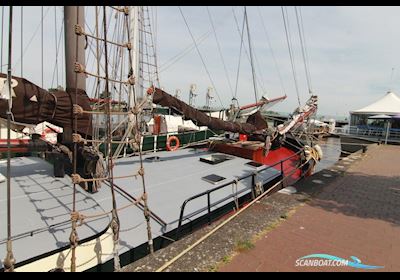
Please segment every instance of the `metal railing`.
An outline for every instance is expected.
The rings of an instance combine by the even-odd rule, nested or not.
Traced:
[[[385,140],[387,132],[387,128],[382,128],[366,126],[347,126],[349,127],[335,128],[335,129],[334,133],[341,134],[347,134],[367,137],[370,138],[374,138],[378,139]],[[387,138],[390,140],[395,140],[400,141],[400,129],[391,128],[389,131],[389,134]]]
[[[211,205],[211,193],[231,185],[236,184],[241,181],[248,178],[252,177],[251,188],[251,192],[253,200],[256,196],[256,185],[255,181],[258,174],[274,167],[280,164],[280,169],[281,173],[280,174],[281,178],[284,178],[284,172],[283,163],[288,160],[298,155],[304,151],[303,148],[294,154],[282,160],[271,165],[269,165],[259,170],[255,170],[254,172],[242,176],[225,183],[221,185],[211,189],[198,194],[187,199],[182,203],[176,235],[177,240],[181,231],[182,223],[184,219],[184,213],[187,203],[201,197],[207,196],[207,209],[208,223],[211,224],[211,207],[216,205]],[[205,210],[200,210],[202,211],[197,211],[186,217],[185,216],[185,220],[190,218],[195,215]],[[265,191],[262,185],[263,190],[262,193]],[[220,201],[215,204],[218,204],[222,201]],[[236,195],[240,192],[238,192],[234,195]],[[282,185],[283,187],[283,180]],[[233,195],[229,196],[232,197]]]

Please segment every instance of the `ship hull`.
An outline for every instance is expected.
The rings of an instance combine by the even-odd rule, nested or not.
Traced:
[[[246,167],[249,160],[241,157],[235,157],[230,161],[214,166],[209,166],[199,161],[198,157],[216,153],[200,149],[193,152],[190,148],[174,152],[163,152],[151,153],[152,156],[160,156],[161,162],[148,162],[145,154],[145,167],[150,206],[151,210],[159,214],[167,223],[166,227],[158,225],[152,220],[154,236],[154,246],[156,250],[164,247],[171,243],[167,238],[176,240],[204,225],[231,213],[237,202],[232,198],[232,185],[220,190],[225,192],[211,195],[212,207],[209,213],[203,199],[187,206],[182,224],[178,223],[179,211],[182,207],[181,203],[190,197],[195,196],[202,190],[208,190],[214,187],[199,178],[204,175],[214,173],[232,179],[243,172],[251,174],[257,169]],[[271,190],[271,194],[288,185],[292,184],[311,173],[315,165],[313,160],[304,163],[299,151],[291,146],[283,146],[271,151],[263,157],[252,159],[272,168],[265,171],[260,171],[256,180],[262,180],[262,192],[267,190],[281,181],[284,176],[289,178]],[[114,270],[113,259],[113,247],[112,232],[108,226],[109,217],[105,217],[101,227],[86,221],[89,233],[95,228],[96,234],[85,234],[86,228],[78,228],[78,233],[82,240],[76,250],[76,271],[110,271]],[[14,256],[21,261],[16,263],[16,271],[48,271],[56,269],[70,271],[71,250],[67,242],[71,224],[65,223],[62,230],[49,229],[49,236],[54,235],[53,231],[59,235],[54,236],[59,242],[63,240],[64,245],[40,254],[35,254],[35,237],[45,233],[36,233],[26,239],[32,238],[31,258],[21,260],[21,248],[16,239]],[[143,225],[143,214],[140,209],[128,208],[118,214],[121,222],[120,261],[122,266],[126,265],[139,259],[149,253],[146,238],[146,231]],[[249,178],[239,182],[236,196],[240,206],[253,199],[261,193],[254,194],[254,181]],[[100,204],[102,208],[106,209],[110,207],[110,200],[103,205],[104,200],[108,195],[107,188],[102,190],[93,197],[89,194],[80,191],[79,196],[86,197],[77,208],[81,209],[87,206],[87,201],[93,200],[94,205]],[[124,174],[139,162],[135,159],[121,159],[116,164],[114,175]],[[115,182],[125,191],[136,197],[140,194],[140,188],[136,187],[136,191],[132,192],[132,180],[122,179]],[[118,192],[117,203],[121,207],[129,202],[125,196]],[[52,212],[47,213],[40,210],[39,214],[49,219]],[[62,199],[67,199],[70,187],[65,185],[66,196],[62,195]],[[69,212],[68,208],[64,210],[64,219],[68,220]],[[188,169],[196,175],[187,174]],[[20,202],[19,207],[23,207],[24,202]],[[171,162],[165,171],[167,162]],[[160,169],[157,164],[165,166]],[[54,196],[50,199],[61,199]],[[44,211],[55,211],[50,208]],[[170,210],[172,205],[174,210]]]

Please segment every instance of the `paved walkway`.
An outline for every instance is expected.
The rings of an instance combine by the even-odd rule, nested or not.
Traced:
[[[334,167],[338,170],[350,165],[345,173],[327,185],[323,182],[319,182],[324,189],[312,201],[297,209],[294,215],[285,221],[278,227],[265,235],[255,243],[255,247],[238,255],[228,264],[221,267],[219,271],[366,271],[362,269],[349,267],[304,267],[296,266],[296,260],[303,256],[316,253],[333,255],[349,260],[351,256],[355,256],[367,265],[384,266],[384,268],[369,271],[400,271],[400,146],[376,146],[370,148],[363,159],[352,164],[352,159],[343,160]],[[306,179],[313,181],[313,177]]]

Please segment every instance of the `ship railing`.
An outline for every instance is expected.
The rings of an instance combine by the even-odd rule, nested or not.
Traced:
[[[245,175],[239,177],[216,187],[203,192],[191,197],[187,199],[182,203],[181,208],[176,235],[177,240],[181,231],[183,220],[189,219],[200,212],[205,210],[197,211],[188,216],[184,217],[185,208],[189,202],[199,198],[207,196],[207,214],[208,224],[210,224],[212,215],[211,207],[216,205],[211,203],[211,194],[223,188],[225,188],[251,177],[252,178],[251,187],[251,191],[252,199],[255,199],[257,195],[256,184],[256,178],[258,174],[265,171],[275,167],[279,165],[280,171],[280,178],[284,178],[285,175],[283,163],[295,157],[304,152],[304,149],[300,149],[298,152],[275,163]],[[284,182],[282,181],[280,185],[283,189]],[[258,195],[260,195],[265,191],[264,186],[262,186],[263,192]],[[238,191],[235,195],[236,195],[244,191]],[[221,203],[223,201],[218,201],[217,204]],[[232,196],[228,197],[231,198]]]
[[[339,128],[335,128],[334,134],[335,133],[340,134],[344,134],[361,136],[375,138],[379,139],[383,141],[385,140],[387,131],[387,128],[376,127],[366,126],[347,126],[349,127]],[[400,129],[394,128],[390,128],[389,131],[388,140],[396,140],[400,141]]]

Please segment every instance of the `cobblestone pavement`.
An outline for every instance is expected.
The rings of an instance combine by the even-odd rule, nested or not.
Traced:
[[[384,266],[384,268],[368,271],[400,271],[400,146],[371,146],[365,156],[354,155],[342,160],[329,170],[320,171],[318,178],[312,177],[302,181],[299,185],[320,185],[324,188],[305,188],[308,193],[312,195],[313,199],[302,206],[297,208],[295,213],[275,229],[264,234],[255,242],[255,247],[235,256],[230,262],[219,267],[219,271],[366,271],[362,269],[349,267],[312,267],[296,266],[296,260],[303,256],[317,253],[334,255],[346,259],[354,256],[360,259],[363,264],[369,265]]]

